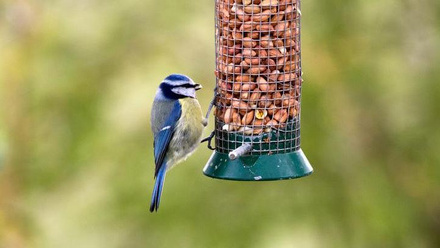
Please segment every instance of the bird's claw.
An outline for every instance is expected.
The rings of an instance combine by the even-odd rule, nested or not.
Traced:
[[[213,131],[210,135],[202,140],[201,143],[208,142],[208,146],[207,144],[208,149],[213,150],[215,150],[215,148],[213,148],[211,144],[212,140],[215,135],[215,131]]]

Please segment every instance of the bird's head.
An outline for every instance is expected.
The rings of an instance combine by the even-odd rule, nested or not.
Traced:
[[[192,98],[196,98],[196,91],[203,87],[199,84],[195,83],[192,79],[187,76],[180,74],[171,74],[164,79],[160,85],[157,95],[161,94],[165,99],[175,100],[188,97]]]

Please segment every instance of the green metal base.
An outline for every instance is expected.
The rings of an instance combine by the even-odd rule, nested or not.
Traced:
[[[273,180],[292,179],[306,176],[312,173],[313,169],[303,152],[301,149],[291,153],[267,155],[260,155],[244,156],[234,160],[229,159],[228,154],[220,153],[216,151],[214,152],[206,165],[203,171],[205,175],[214,178],[230,180],[247,181],[266,181]]]

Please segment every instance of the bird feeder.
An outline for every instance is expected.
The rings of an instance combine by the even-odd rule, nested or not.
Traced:
[[[310,174],[314,171],[300,147],[301,88],[302,84],[300,31],[300,0],[215,0],[216,44],[216,63],[215,132],[215,150],[204,169],[204,174],[210,177],[223,179],[247,181],[257,181],[299,178]]]

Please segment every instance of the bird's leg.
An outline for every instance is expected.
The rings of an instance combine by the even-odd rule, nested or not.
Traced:
[[[203,139],[201,142],[201,143],[208,142],[208,148],[211,150],[215,150],[215,148],[213,148],[211,144],[212,140],[213,139],[215,135],[215,131],[213,131],[208,137]]]
[[[217,87],[215,87],[214,90],[214,96],[212,100],[211,101],[206,114],[205,118],[203,122],[204,126],[207,126],[209,118],[210,112],[211,112],[213,107],[214,107],[217,94]]]
[[[210,113],[215,104],[215,102],[217,95],[217,87],[215,87],[214,90],[214,96],[212,100],[211,101],[206,114],[205,118],[203,122],[203,123],[205,127],[208,123]],[[213,139],[215,135],[215,131],[213,131],[209,136],[201,141],[201,143],[208,142],[208,147],[210,150],[214,150],[214,149],[211,144],[212,140]]]

